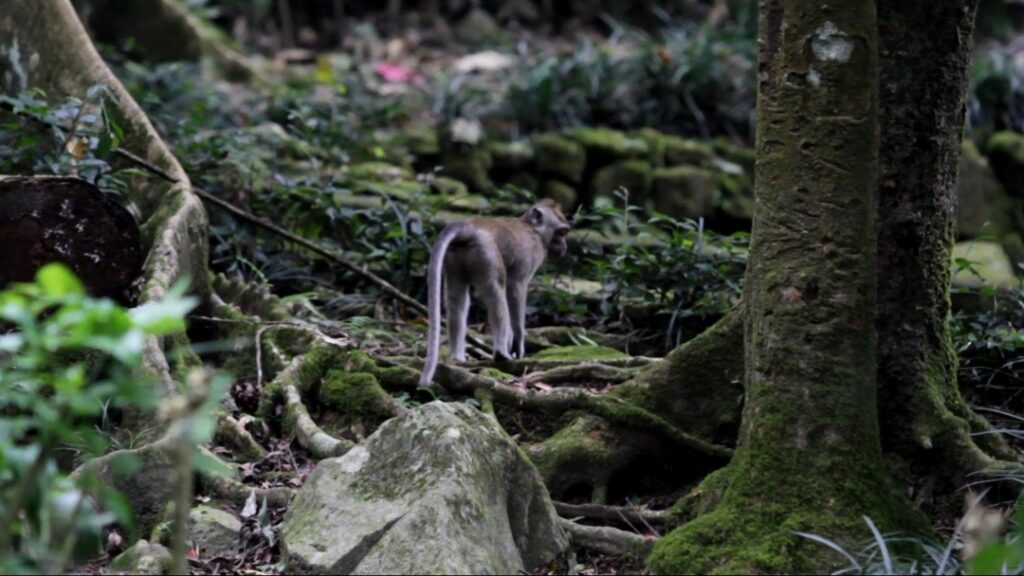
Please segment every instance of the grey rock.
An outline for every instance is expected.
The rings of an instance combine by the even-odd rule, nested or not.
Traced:
[[[143,539],[137,542],[115,558],[111,564],[111,570],[118,573],[145,575],[158,575],[167,574],[171,565],[172,558],[169,550],[160,544],[152,544]]]
[[[194,545],[198,547],[202,555],[232,557],[237,553],[240,533],[242,526],[241,522],[233,515],[225,511],[208,506],[200,505],[192,509],[189,514],[189,533]]]
[[[281,534],[287,573],[373,574],[387,573],[516,574],[544,563],[566,548],[568,543],[539,474],[494,419],[466,405],[433,402],[385,423],[363,443],[341,457],[321,461],[291,504]]]

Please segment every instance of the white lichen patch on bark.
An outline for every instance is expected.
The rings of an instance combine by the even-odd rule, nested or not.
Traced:
[[[18,80],[17,87],[19,91],[28,90],[28,74],[21,60],[21,52],[18,41],[15,38],[9,46],[0,46],[0,56],[6,56],[10,64],[10,69],[4,73],[4,84],[10,87],[13,83],[12,71],[16,75]]]
[[[841,32],[832,21],[827,21],[817,29],[811,43],[813,53],[818,60],[829,62],[847,62],[852,54],[854,45],[847,34]]]
[[[808,72],[807,77],[809,84],[814,87],[819,87],[821,83],[821,76],[819,72],[814,68],[810,68]]]

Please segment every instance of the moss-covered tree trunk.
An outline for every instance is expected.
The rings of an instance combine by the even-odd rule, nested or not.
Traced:
[[[229,80],[241,81],[262,80],[260,74],[244,56],[230,46],[227,36],[210,23],[197,16],[180,0],[74,0],[74,4],[83,19],[102,42],[111,42],[131,38],[135,48],[144,56],[155,61],[193,60],[208,59]]]
[[[862,514],[888,526],[896,523],[894,510],[902,509],[887,488],[880,444],[876,401],[875,272],[876,231],[875,202],[878,148],[877,125],[877,29],[873,2],[841,0],[826,4],[804,0],[764,0],[761,5],[756,194],[756,206],[745,292],[745,405],[735,458],[716,480],[726,486],[717,508],[673,531],[657,545],[648,562],[657,572],[784,572],[828,569],[830,561],[823,546],[794,536],[793,531],[807,531],[838,539],[863,536]]]
[[[879,2],[880,106],[880,155],[878,263],[879,275],[877,321],[879,344],[878,372],[881,421],[886,447],[919,467],[922,473],[937,474],[955,488],[961,484],[965,475],[993,462],[972,440],[968,432],[986,424],[965,405],[956,383],[957,357],[951,345],[949,328],[950,256],[954,235],[956,201],[955,187],[964,115],[964,97],[977,0],[910,0]],[[986,447],[995,454],[1002,452],[995,436],[990,436]]]
[[[204,299],[209,293],[207,258],[207,217],[201,202],[191,191],[189,179],[176,159],[154,129],[146,116],[99,56],[78,18],[70,0],[6,1],[0,14],[0,92],[13,95],[30,88],[40,88],[51,98],[82,97],[91,86],[102,83],[116,97],[107,106],[125,132],[122,146],[137,153],[176,179],[175,183],[144,176],[133,176],[130,180],[130,200],[138,206],[143,218],[141,226],[146,257],[142,302],[161,299],[172,284],[182,279],[190,279],[193,293]],[[187,350],[185,336],[180,335],[166,338],[151,337],[147,340],[146,363],[164,393],[174,393],[174,380],[182,381],[183,375],[175,364],[172,349]]]

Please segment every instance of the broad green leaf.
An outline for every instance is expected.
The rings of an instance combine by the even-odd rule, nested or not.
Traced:
[[[59,263],[51,263],[44,266],[37,272],[36,279],[37,283],[41,286],[45,294],[56,297],[61,297],[71,295],[79,295],[84,293],[84,287],[71,270],[63,264]]]

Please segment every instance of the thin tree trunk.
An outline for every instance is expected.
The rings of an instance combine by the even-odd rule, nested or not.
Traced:
[[[983,428],[986,423],[965,404],[957,385],[957,359],[949,333],[950,254],[953,242],[956,204],[955,187],[964,115],[964,99],[977,0],[879,1],[881,157],[878,197],[878,264],[879,274],[877,324],[879,343],[879,403],[886,447],[920,466],[924,474],[936,473],[948,482],[947,489],[959,487],[967,475],[993,463],[969,436],[971,424]],[[989,436],[987,447],[997,455],[1005,449],[996,436]]]
[[[874,3],[851,0],[822,3],[805,0],[763,0],[761,5],[756,194],[756,205],[745,291],[745,405],[736,454],[726,470],[726,489],[717,508],[674,531],[656,545],[648,564],[661,573],[825,571],[833,561],[821,545],[794,537],[793,531],[807,531],[840,540],[865,536],[862,514],[891,527],[903,505],[890,494],[885,478],[878,426],[875,373],[875,197],[877,182],[877,34]]]

